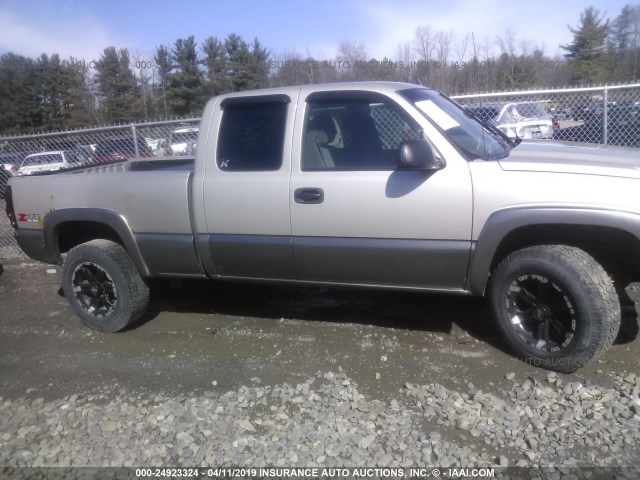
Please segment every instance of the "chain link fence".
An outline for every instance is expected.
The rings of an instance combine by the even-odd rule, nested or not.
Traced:
[[[13,234],[13,230],[7,217],[4,213],[5,211],[5,202],[0,199],[0,206],[1,210],[0,215],[0,265],[2,265],[2,260],[9,259],[14,259],[27,258],[15,242]]]
[[[404,119],[395,112],[384,105],[372,106],[370,113],[374,121],[374,125],[378,134],[381,144],[382,150],[398,150],[402,141],[417,138],[412,129],[404,120]]]
[[[190,156],[195,155],[199,118],[177,121],[166,121],[86,129],[70,131],[6,137],[0,137],[0,163],[14,174],[30,174],[38,172],[90,166],[135,158],[156,158]]]
[[[9,177],[16,175],[28,175],[52,171],[82,169],[90,166],[115,164],[127,159],[150,160],[164,160],[169,161],[194,157],[197,146],[197,133],[200,119],[189,119],[177,121],[164,121],[126,125],[7,137],[0,137],[0,193],[4,192]],[[5,214],[5,203],[0,199],[0,260],[25,257],[15,242],[12,229]]]
[[[452,98],[482,120],[491,122],[509,136],[530,139],[547,139],[627,147],[640,147],[640,84],[629,85],[565,89],[491,93],[453,96]]]
[[[619,86],[490,93],[453,96],[452,98],[478,117],[494,124],[509,136],[531,139],[557,140],[640,148],[640,84]],[[166,121],[20,136],[0,137],[0,192],[4,191],[8,176],[64,169],[79,169],[91,166],[120,162],[125,159],[171,160],[195,156],[199,118],[177,121]],[[0,259],[25,258],[15,243],[12,229],[4,212],[5,204],[0,199]],[[383,142],[393,143],[405,128],[387,120],[387,112],[377,111],[372,113],[383,134]]]

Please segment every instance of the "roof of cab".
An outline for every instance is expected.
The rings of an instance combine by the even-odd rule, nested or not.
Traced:
[[[44,152],[40,152],[27,155],[25,158],[40,156],[56,154],[64,154],[64,152],[62,151],[46,151]]]
[[[292,98],[296,98],[300,94],[307,94],[319,91],[365,90],[382,93],[391,93],[407,89],[420,88],[428,88],[415,84],[398,82],[376,81],[365,81],[361,82],[345,82],[331,83],[311,84],[270,88],[229,93],[214,97],[209,101],[222,101],[227,98],[268,95],[285,94]]]

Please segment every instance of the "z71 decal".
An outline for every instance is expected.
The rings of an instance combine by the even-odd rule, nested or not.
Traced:
[[[21,222],[40,222],[40,218],[38,214],[26,214],[20,213],[22,214],[18,214],[18,221]]]

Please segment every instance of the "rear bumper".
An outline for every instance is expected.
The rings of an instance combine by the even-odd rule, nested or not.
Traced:
[[[54,252],[47,248],[43,230],[27,229],[17,229],[15,233],[16,239],[18,244],[25,254],[34,259],[42,262],[54,264],[59,264],[60,260]]]

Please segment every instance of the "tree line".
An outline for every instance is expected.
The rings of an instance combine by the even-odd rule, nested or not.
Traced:
[[[87,126],[180,117],[198,117],[207,99],[216,94],[275,86],[341,81],[376,80],[404,81],[432,87],[448,94],[592,84],[607,82],[636,82],[640,77],[640,4],[625,6],[613,20],[592,7],[585,8],[575,26],[567,26],[574,37],[571,43],[559,46],[566,54],[551,57],[535,42],[519,39],[512,30],[493,38],[477,39],[472,32],[462,37],[427,26],[418,28],[412,41],[399,46],[395,55],[381,59],[371,58],[364,45],[347,41],[340,43],[335,59],[319,59],[296,52],[272,52],[256,38],[249,42],[234,32],[223,39],[209,37],[198,43],[194,36],[178,39],[171,45],[159,45],[150,59],[126,48],[106,47],[98,58],[90,61],[76,58],[61,59],[57,54],[32,59],[12,53],[0,55],[0,133],[7,134],[57,130]]]

